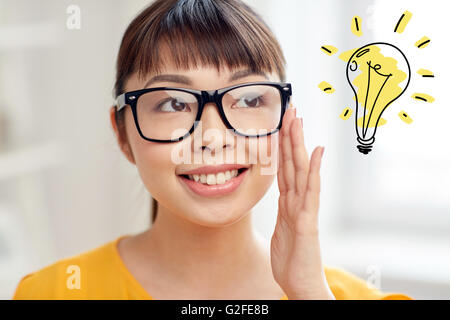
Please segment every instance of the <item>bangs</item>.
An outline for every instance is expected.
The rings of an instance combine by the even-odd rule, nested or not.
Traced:
[[[285,82],[285,59],[278,43],[269,28],[253,10],[241,1],[209,0],[187,0],[173,1],[164,0],[155,2],[136,17],[127,29],[123,38],[117,62],[117,79],[115,87],[115,95],[119,96],[123,92],[124,82],[132,73],[137,72],[138,77],[142,78],[149,74],[160,74],[168,61],[172,61],[178,69],[186,69],[207,66],[215,67],[218,71],[226,67],[232,70],[241,67],[246,67],[255,72],[276,72],[282,81]]]

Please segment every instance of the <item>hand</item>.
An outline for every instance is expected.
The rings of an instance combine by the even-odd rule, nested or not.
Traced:
[[[283,118],[283,124],[279,133],[278,172],[278,185],[280,193],[278,204],[278,214],[274,233],[271,239],[271,259],[272,271],[275,279],[290,299],[335,299],[326,280],[321,259],[318,230],[318,219],[320,184],[320,178],[319,174],[323,152],[323,147],[316,147],[313,151],[310,162],[304,144],[303,130],[301,120],[297,117],[291,103]]]

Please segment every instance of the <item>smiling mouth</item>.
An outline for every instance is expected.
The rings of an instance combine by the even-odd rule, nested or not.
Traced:
[[[221,172],[215,173],[193,174],[189,175],[185,174],[180,174],[179,176],[189,180],[195,182],[205,185],[221,185],[226,183],[240,176],[244,172],[248,170],[248,168],[238,168],[240,169],[229,170]]]

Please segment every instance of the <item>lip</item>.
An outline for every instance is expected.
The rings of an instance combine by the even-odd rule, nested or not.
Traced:
[[[249,168],[249,166],[247,165],[235,164],[223,164],[219,165],[213,165],[205,166],[188,171],[184,172],[178,173],[178,175],[203,174],[205,174],[223,172],[230,170],[245,168]]]
[[[231,179],[223,184],[209,185],[200,183],[180,175],[176,176],[181,180],[181,183],[187,186],[190,190],[196,194],[201,196],[208,197],[230,194],[234,191],[239,187],[246,176],[249,169],[246,169],[237,176]]]

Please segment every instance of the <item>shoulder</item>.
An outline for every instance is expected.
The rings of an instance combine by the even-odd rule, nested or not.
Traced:
[[[343,269],[337,267],[325,266],[324,271],[328,284],[336,299],[341,300],[347,299],[354,300],[411,300],[412,298],[404,294],[399,293],[383,292],[367,283],[366,281]]]
[[[73,256],[61,259],[36,271],[27,274],[20,279],[13,296],[13,299],[86,299],[90,296],[99,294],[97,291],[103,288],[108,288],[108,283],[113,279],[118,279],[113,273],[117,273],[116,263],[114,253],[117,239]]]

